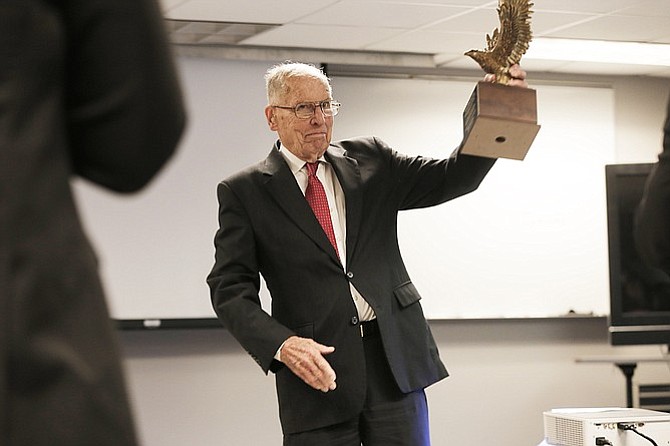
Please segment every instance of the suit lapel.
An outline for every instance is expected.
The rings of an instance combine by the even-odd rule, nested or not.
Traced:
[[[306,200],[285,160],[275,147],[268,156],[262,169],[262,173],[265,177],[265,186],[270,194],[287,216],[293,222],[322,249],[327,252],[333,259],[339,263],[336,253]]]
[[[358,236],[362,213],[361,177],[357,161],[350,157],[346,156],[346,152],[338,146],[330,146],[326,152],[325,157],[332,165],[344,192],[346,205],[346,237],[347,265],[349,265],[355,248]]]

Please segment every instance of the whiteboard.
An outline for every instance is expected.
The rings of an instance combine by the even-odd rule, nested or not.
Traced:
[[[608,268],[604,165],[614,161],[614,92],[606,88],[538,85],[537,89],[540,132],[525,161],[499,160],[476,192],[435,208],[403,212],[399,218],[400,244],[410,275],[423,296],[422,303],[427,318],[491,318],[560,316],[572,311],[581,314],[605,315],[608,310]],[[214,262],[213,239],[217,226],[216,185],[222,178],[267,156],[276,135],[268,130],[262,110],[266,104],[263,75],[270,62],[220,60],[180,57],[178,61],[189,114],[189,126],[176,156],[146,190],[131,196],[114,195],[82,181],[75,181],[75,190],[87,232],[96,248],[113,319],[190,319],[215,317],[205,279]],[[334,139],[363,135],[377,135],[399,152],[440,157],[448,155],[462,137],[461,113],[477,81],[333,77],[334,97],[344,105],[335,122]],[[263,298],[266,307],[268,298],[264,289]]]
[[[422,296],[422,305],[428,318],[485,318],[552,317],[570,314],[606,315],[609,309],[609,287],[604,164],[614,162],[614,95],[612,89],[537,85],[538,121],[542,128],[524,161],[499,159],[476,192],[436,207],[402,212],[399,218],[399,241],[409,273]],[[342,78],[333,80],[335,97],[344,104],[337,118],[335,137],[340,138],[361,134],[375,134],[402,153],[440,157],[447,156],[462,140],[462,111],[474,87],[474,82],[415,79],[370,79]]]

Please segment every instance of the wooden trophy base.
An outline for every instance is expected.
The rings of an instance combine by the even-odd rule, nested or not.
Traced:
[[[524,159],[540,128],[537,121],[536,93],[534,89],[513,87],[482,81],[477,84],[463,113],[464,140],[460,153],[491,158],[506,158],[520,160]]]

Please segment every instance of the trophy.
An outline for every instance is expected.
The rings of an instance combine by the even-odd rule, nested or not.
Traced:
[[[463,113],[464,138],[461,153],[492,158],[506,158],[523,160],[540,128],[537,123],[536,93],[534,89],[513,87],[506,85],[511,79],[509,72],[511,66],[518,63],[528,47],[532,37],[530,25],[531,3],[527,0],[499,0],[498,14],[501,25],[490,35],[486,36],[487,50],[470,50],[464,54],[476,61],[486,73],[495,74],[495,83],[482,81],[477,84]]]

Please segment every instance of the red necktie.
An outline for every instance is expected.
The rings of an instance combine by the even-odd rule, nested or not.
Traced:
[[[316,173],[319,163],[306,163],[308,171],[308,183],[305,193],[305,197],[335,250],[339,257],[332,221],[330,217],[330,213],[324,186],[316,176]]]

